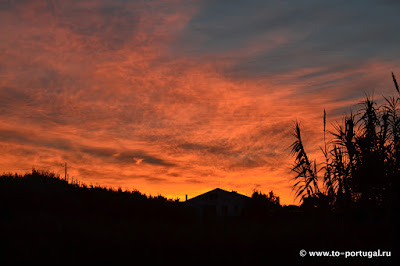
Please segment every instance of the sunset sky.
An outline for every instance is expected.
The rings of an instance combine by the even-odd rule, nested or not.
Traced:
[[[157,1],[109,0],[0,0],[0,172],[27,172],[33,167],[63,174],[63,163],[67,161],[69,176],[88,184],[136,189],[144,193],[184,199],[186,193],[190,198],[217,187],[249,195],[256,189],[266,192],[274,190],[284,204],[298,203],[294,198],[289,147],[292,142],[293,120],[301,120],[305,144],[312,157],[320,156],[319,147],[323,138],[323,109],[327,110],[328,122],[340,121],[342,116],[357,108],[356,104],[368,93],[378,99],[395,93],[391,75],[392,71],[400,77],[400,0],[324,1],[311,0],[271,1],[169,0]]]

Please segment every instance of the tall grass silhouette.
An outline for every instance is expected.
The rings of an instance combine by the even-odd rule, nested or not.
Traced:
[[[320,165],[308,158],[303,144],[301,132],[300,123],[296,121],[293,135],[295,140],[291,147],[291,153],[296,158],[292,169],[295,173],[293,189],[303,202],[312,202],[317,205],[327,204],[332,209],[347,209],[355,206],[372,208],[392,208],[394,203],[395,191],[398,186],[398,180],[400,176],[400,161],[399,157],[400,145],[400,120],[399,111],[400,93],[396,79],[392,72],[393,81],[398,95],[384,98],[385,102],[380,106],[371,98],[366,96],[364,101],[360,103],[357,112],[344,117],[343,121],[334,123],[332,132],[328,132],[331,137],[327,142],[326,137],[326,114],[324,110],[324,145],[321,149],[326,160]]]

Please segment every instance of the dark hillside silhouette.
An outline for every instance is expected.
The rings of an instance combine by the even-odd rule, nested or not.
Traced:
[[[34,214],[38,212],[45,214],[66,215],[74,216],[79,215],[87,216],[92,215],[105,218],[110,217],[130,218],[138,220],[147,220],[175,218],[182,220],[177,213],[184,213],[176,211],[180,206],[161,196],[147,196],[137,191],[123,191],[120,189],[116,190],[99,186],[88,186],[84,184],[71,184],[52,173],[33,169],[32,172],[24,175],[3,175],[0,179],[0,194],[2,205],[2,215],[18,210],[18,212]]]
[[[265,194],[255,190],[243,216],[233,219],[204,223],[194,218],[191,211],[181,202],[167,199],[161,196],[147,196],[137,191],[131,192],[69,183],[52,173],[34,170],[24,175],[3,174],[0,179],[0,265],[29,265],[35,263],[42,265],[196,265],[292,265],[300,264],[317,265],[330,260],[326,258],[303,258],[299,256],[299,249],[314,250],[391,250],[394,242],[393,229],[387,221],[351,220],[329,213],[323,216],[309,213],[303,209],[293,206],[282,207],[279,202],[279,197],[272,192]],[[354,265],[355,260],[334,258],[332,264]],[[363,259],[362,263],[366,265],[375,265],[376,260]],[[388,258],[378,258],[383,265],[391,262]]]

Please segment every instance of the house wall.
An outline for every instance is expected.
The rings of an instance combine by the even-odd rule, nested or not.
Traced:
[[[207,219],[214,219],[211,217],[234,217],[241,216],[244,208],[248,199],[250,199],[245,196],[241,195],[231,192],[221,190],[217,190],[206,193],[188,201],[186,205],[194,209],[195,209],[198,216]]]

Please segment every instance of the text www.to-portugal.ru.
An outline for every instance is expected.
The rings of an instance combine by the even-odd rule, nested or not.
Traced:
[[[307,257],[305,256],[312,257],[342,257],[342,256],[346,258],[359,257],[369,258],[384,257],[390,257],[391,255],[391,251],[382,251],[379,249],[375,251],[360,251],[362,250],[356,251],[333,251],[335,250],[329,251],[307,251],[303,249],[299,251],[299,253],[301,257]]]

